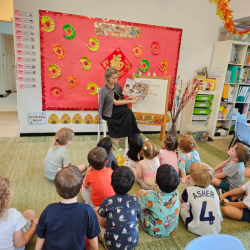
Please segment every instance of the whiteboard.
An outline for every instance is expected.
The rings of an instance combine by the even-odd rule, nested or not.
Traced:
[[[148,113],[161,114],[165,114],[165,109],[167,92],[168,88],[168,79],[166,80],[162,79],[144,78],[135,78],[134,80],[137,82],[145,83],[150,84],[148,95],[146,100],[140,100],[135,104],[132,105],[132,111],[135,112]]]

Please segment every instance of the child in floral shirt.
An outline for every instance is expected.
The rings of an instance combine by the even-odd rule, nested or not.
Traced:
[[[172,235],[176,232],[178,224],[180,204],[179,199],[179,193],[177,189],[179,182],[179,176],[174,168],[168,164],[164,164],[158,168],[156,178],[156,183],[159,187],[154,190],[147,191],[143,190],[139,190],[136,196],[138,197],[139,207],[141,211],[141,220],[144,230],[148,233],[153,236],[160,237],[167,237]]]

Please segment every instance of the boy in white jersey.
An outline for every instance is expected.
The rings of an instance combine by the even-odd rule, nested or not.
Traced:
[[[195,162],[190,165],[189,171],[190,175],[186,177],[186,186],[181,196],[180,195],[181,207],[180,214],[188,230],[198,235],[202,235],[217,234],[221,231],[221,223],[223,219],[221,214],[220,209],[219,197],[215,188],[211,184],[213,177],[213,171],[211,167],[204,163],[200,162]],[[195,186],[190,186],[191,180],[194,182]]]

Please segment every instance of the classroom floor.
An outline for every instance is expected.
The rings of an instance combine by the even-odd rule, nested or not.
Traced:
[[[52,137],[25,137],[21,138],[0,138],[0,157],[1,161],[0,174],[10,178],[14,185],[15,192],[10,206],[22,211],[29,209],[34,209],[38,217],[48,204],[55,202],[59,202],[60,198],[57,194],[53,183],[49,182],[44,176],[44,170],[43,161],[47,151],[51,145]],[[181,250],[185,248],[186,244],[198,236],[187,231],[180,217],[177,233],[169,238],[157,238],[147,235],[140,225],[139,234],[139,243],[136,250],[161,250],[165,249],[174,250]],[[77,165],[87,162],[87,155],[90,149],[96,146],[96,136],[76,136],[73,140],[72,144],[67,148],[71,158],[72,164]],[[224,217],[221,233],[235,236],[241,240],[244,245],[245,249],[250,249],[250,223],[235,221]],[[207,143],[198,143],[198,151],[202,161],[214,168],[219,163],[227,159],[227,155],[224,151],[219,150]],[[158,134],[149,134],[149,139],[156,144],[158,149],[162,146]],[[33,250],[35,245],[36,237],[35,235],[27,246],[25,250]],[[129,193],[133,195],[141,188],[136,182]],[[184,185],[180,184],[178,188],[179,192],[183,191]],[[79,194],[78,201],[83,202],[82,198]],[[102,243],[100,243],[100,250],[104,249]],[[119,152],[121,156],[125,152]],[[114,151],[116,156],[118,152]]]

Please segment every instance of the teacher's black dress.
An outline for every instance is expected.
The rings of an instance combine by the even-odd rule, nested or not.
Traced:
[[[131,109],[126,106],[128,105],[114,105],[113,103],[113,109],[111,118],[104,116],[102,116],[103,119],[107,121],[108,125],[109,135],[113,138],[130,137],[135,134],[139,134],[141,133],[137,125],[135,117]],[[119,97],[115,91],[114,93],[114,99],[119,101]]]

